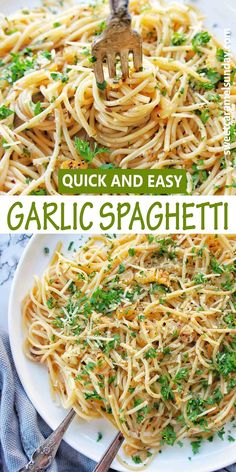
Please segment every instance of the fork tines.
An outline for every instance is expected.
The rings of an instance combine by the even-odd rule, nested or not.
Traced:
[[[104,31],[100,37],[95,40],[92,47],[92,54],[94,62],[94,70],[96,79],[99,84],[104,83],[104,78],[103,63],[106,58],[109,75],[113,79],[116,75],[116,65],[117,58],[120,58],[122,76],[125,80],[129,75],[129,54],[132,53],[133,57],[134,67],[137,72],[142,68],[142,43],[141,38],[138,33],[127,26],[123,31],[114,31],[110,28]]]

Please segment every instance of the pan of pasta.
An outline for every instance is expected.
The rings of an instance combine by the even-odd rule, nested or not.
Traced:
[[[65,415],[65,410],[74,408],[78,416],[65,436],[66,441],[78,450],[95,460],[99,459],[118,429],[125,437],[124,446],[112,467],[119,471],[135,470],[164,471],[167,466],[174,471],[213,471],[236,461],[235,439],[236,371],[236,235],[137,235],[104,235],[79,238],[66,236],[36,236],[30,243],[18,268],[12,290],[9,315],[9,327],[13,356],[23,385],[36,408],[53,429]]]
[[[232,56],[228,71],[230,91],[227,101],[230,125],[228,129],[227,153],[224,146],[224,62],[226,53],[214,35],[205,27],[203,15],[192,5],[154,0],[131,0],[130,7],[134,29],[140,33],[143,43],[143,67],[139,72],[131,68],[129,78],[122,80],[118,59],[115,79],[109,79],[105,65],[106,81],[97,85],[93,71],[93,64],[96,58],[91,55],[92,42],[106,27],[108,4],[102,1],[80,5],[66,1],[57,3],[62,8],[54,8],[54,1],[45,1],[43,6],[36,8],[27,8],[1,17],[0,60],[0,194],[21,195],[45,195],[58,193],[58,169],[112,168],[151,169],[175,168],[186,170],[191,180],[191,193],[198,195],[235,195],[236,165],[235,155],[236,145],[235,105],[236,100],[235,63]]]

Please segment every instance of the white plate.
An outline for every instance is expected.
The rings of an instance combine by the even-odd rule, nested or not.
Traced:
[[[192,4],[198,7],[206,17],[205,24],[222,43],[224,42],[224,29],[226,28],[232,30],[232,41],[231,48],[235,55],[236,53],[236,35],[235,31],[236,9],[236,4],[235,0],[175,0],[183,3]],[[0,13],[9,14],[20,8],[27,7],[31,8],[42,4],[40,0],[0,0]],[[80,3],[80,0],[75,0],[79,3]]]
[[[9,309],[9,330],[11,347],[17,371],[28,396],[39,413],[53,430],[65,416],[65,411],[53,403],[50,393],[47,371],[45,367],[31,362],[24,356],[22,349],[23,339],[21,309],[22,300],[32,285],[34,274],[41,275],[48,263],[58,241],[62,241],[65,254],[70,241],[74,240],[76,249],[85,242],[86,237],[65,235],[38,235],[33,238],[26,248],[16,272],[11,291]],[[202,446],[199,454],[193,457],[190,444],[186,442],[183,448],[177,446],[163,448],[163,451],[146,470],[150,472],[164,472],[172,470],[176,472],[212,472],[236,462],[236,443],[228,442],[227,438],[223,441],[217,437],[212,443],[206,442]],[[110,443],[116,431],[104,420],[96,420],[89,422],[79,422],[76,418],[65,435],[65,441],[75,449],[93,460],[98,461]],[[115,460],[113,468],[118,471],[127,471]],[[103,434],[102,441],[96,443],[98,431]],[[43,247],[49,247],[50,253],[47,257],[43,251]],[[230,431],[233,436],[234,431],[232,424],[225,430]],[[187,458],[192,457],[191,461]]]

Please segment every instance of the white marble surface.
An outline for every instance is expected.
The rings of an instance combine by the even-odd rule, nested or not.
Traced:
[[[7,321],[8,303],[11,285],[15,271],[21,255],[31,236],[25,235],[19,235],[0,235],[0,327],[7,330]]]

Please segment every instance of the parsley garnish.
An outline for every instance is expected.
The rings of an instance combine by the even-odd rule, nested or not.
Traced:
[[[103,164],[98,168],[103,169],[113,169],[117,167],[112,163],[105,163],[107,164]]]
[[[122,274],[125,270],[125,265],[124,264],[120,264],[118,268],[118,274]]]
[[[176,434],[173,427],[169,424],[164,429],[161,434],[162,436],[162,443],[165,443],[172,446],[175,443],[176,439]]]
[[[11,84],[15,82],[24,76],[26,72],[33,69],[35,64],[35,62],[33,58],[29,59],[28,57],[24,58],[18,54],[11,53],[12,59],[13,57],[12,61],[4,71],[4,74],[2,78],[6,80],[7,82]]]
[[[141,464],[143,462],[140,457],[141,456],[136,455],[134,456],[132,456],[132,461],[136,464]]]
[[[187,404],[187,415],[190,421],[191,421],[194,423],[196,422],[197,418],[200,414],[204,412],[205,408],[205,402],[202,398],[198,397],[197,398],[193,399],[195,398],[190,399]]]
[[[234,124],[230,126],[230,143],[234,143],[236,139],[236,124]]]
[[[218,48],[216,53],[216,57],[219,62],[224,62],[225,55],[225,51],[221,48]]]
[[[106,21],[104,20],[98,25],[98,29],[96,31],[95,29],[94,35],[99,35],[105,30],[106,26]]]
[[[43,51],[40,53],[43,57],[44,57],[49,60],[51,60],[52,56],[51,52],[47,50]]]
[[[36,116],[40,114],[42,112],[42,108],[41,103],[39,100],[36,104],[33,104],[34,115]]]
[[[39,189],[31,192],[30,195],[40,196],[43,195],[47,195],[46,190],[42,188]]]
[[[161,394],[164,400],[174,400],[174,395],[172,390],[170,386],[169,385],[169,381],[167,376],[165,375],[161,376],[160,375],[159,381],[161,384],[162,385],[161,390]]]
[[[207,100],[213,102],[217,103],[218,102],[222,99],[221,98],[219,94],[215,93],[211,93],[209,92],[206,96]]]
[[[172,37],[171,42],[171,44],[175,46],[179,46],[185,43],[186,39],[186,37],[183,33],[175,32]]]
[[[210,118],[210,114],[208,109],[207,109],[200,111],[201,110],[196,110],[196,114],[199,115],[200,118],[203,124],[207,124],[206,123],[209,119]]]
[[[198,284],[202,284],[202,283],[206,282],[206,278],[205,274],[201,273],[197,273],[199,274],[195,274],[193,278],[194,282]]]
[[[221,75],[216,69],[210,68],[203,68],[198,70],[199,73],[204,75],[210,82],[211,83],[201,83],[200,86],[207,89],[212,89],[222,80],[222,76]]]
[[[0,120],[6,119],[8,117],[14,113],[14,111],[4,105],[3,104],[0,108]]]
[[[46,301],[48,302],[46,302],[49,309],[52,309],[54,306],[54,299],[55,298],[51,297]]]
[[[85,393],[85,399],[88,400],[102,400],[101,396],[95,391],[91,392],[93,393]]]
[[[215,257],[213,257],[210,262],[210,265],[214,273],[221,274],[225,271],[224,270],[222,266],[220,265]]]
[[[53,72],[50,74],[53,80],[56,81],[61,80],[62,83],[64,83],[68,82],[69,78],[67,74],[63,74],[58,72]]]
[[[96,156],[102,153],[107,153],[110,151],[106,148],[99,148],[96,142],[94,145],[94,149],[92,150],[89,142],[87,141],[82,140],[76,137],[74,143],[75,141],[75,146],[77,151],[80,155],[82,157],[88,162],[91,162],[94,158]]]
[[[180,368],[176,375],[175,374],[174,381],[177,383],[181,382],[181,380],[185,380],[188,376],[188,369],[186,368]]]
[[[133,248],[129,248],[128,251],[128,253],[131,257],[135,255],[135,249]]]
[[[199,452],[201,445],[201,441],[200,439],[192,442],[191,443],[192,451],[194,455],[199,453]]]
[[[216,366],[217,364],[217,369],[222,376],[224,377],[228,377],[231,372],[236,372],[236,352],[234,351],[231,352],[227,351],[223,351],[219,353],[218,352]]]
[[[154,348],[150,348],[145,354],[145,358],[148,359],[155,358],[157,357],[157,353],[155,349]]]
[[[97,83],[97,87],[101,90],[102,90],[102,91],[106,89],[107,83],[105,80],[101,83],[97,82],[95,83]]]
[[[195,52],[199,52],[199,47],[205,45],[210,41],[211,37],[208,33],[209,32],[202,32],[195,34],[195,35],[192,40],[192,45],[193,49]]]

